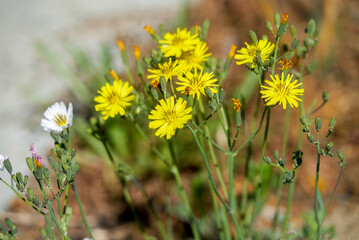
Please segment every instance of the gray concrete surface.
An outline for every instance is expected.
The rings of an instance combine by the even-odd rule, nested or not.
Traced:
[[[167,23],[176,16],[178,11],[186,1],[182,0],[106,0],[100,1],[78,0],[54,0],[50,1],[32,0],[18,0],[12,1],[0,0],[0,30],[1,34],[0,41],[0,153],[10,157],[15,171],[25,171],[26,167],[25,158],[30,156],[29,145],[33,142],[37,147],[39,152],[45,154],[52,143],[49,135],[41,129],[40,122],[44,110],[39,112],[35,101],[52,103],[56,101],[69,101],[61,98],[66,89],[63,79],[50,69],[47,64],[40,60],[34,48],[34,40],[41,40],[55,49],[60,47],[63,40],[67,39],[95,52],[100,50],[100,43],[111,42],[119,36],[138,36],[139,42],[143,39],[149,39],[147,34],[142,28],[147,24],[156,27],[161,23]],[[0,211],[5,210],[11,198],[16,196],[0,182]],[[8,180],[6,172],[0,172],[0,177]],[[190,1],[195,5],[198,1]]]

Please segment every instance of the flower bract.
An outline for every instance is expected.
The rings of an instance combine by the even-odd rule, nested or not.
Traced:
[[[177,87],[176,90],[187,95],[192,95],[193,99],[197,94],[197,99],[201,98],[200,97],[200,94],[205,94],[205,88],[207,87],[213,92],[211,93],[216,93],[217,91],[215,87],[219,86],[216,84],[217,80],[218,79],[213,78],[214,74],[205,72],[204,75],[202,71],[198,74],[197,69],[195,69],[193,73],[191,71],[185,72],[183,77],[178,77],[179,82],[178,80],[177,84],[181,87]]]
[[[104,120],[106,120],[110,117],[112,118],[119,113],[121,116],[125,115],[125,109],[132,104],[131,102],[135,97],[131,92],[135,89],[127,82],[123,83],[123,80],[113,81],[113,86],[108,83],[99,90],[98,93],[99,95],[94,98],[94,101],[99,103],[95,105],[95,111],[100,111]]]
[[[182,98],[178,98],[177,103],[175,100],[173,96],[166,100],[161,99],[158,105],[156,105],[155,109],[151,110],[150,115],[147,117],[152,120],[149,124],[149,129],[158,129],[154,135],[162,137],[166,136],[166,139],[170,139],[175,133],[176,129],[180,129],[184,127],[184,126],[192,117],[191,113],[192,109],[191,107],[186,108],[187,101],[183,100]]]
[[[66,107],[64,103],[62,102],[56,102],[56,103],[49,107],[44,113],[44,117],[46,117],[41,120],[41,125],[45,131],[51,132],[52,131],[56,133],[57,134],[61,133],[63,130],[71,126],[72,125],[73,115],[73,108],[72,103],[69,103],[68,110]]]
[[[191,32],[187,31],[187,29],[180,30],[180,28],[177,28],[177,32],[173,34],[169,33],[164,34],[164,39],[159,41],[160,45],[160,48],[165,57],[176,56],[174,57],[179,58],[181,56],[182,52],[193,50],[195,47],[199,42],[200,41],[197,34],[192,35]]]
[[[256,57],[258,53],[263,63],[269,60],[269,56],[272,52],[274,49],[274,44],[270,42],[266,39],[262,40],[259,40],[258,43],[254,43],[250,45],[246,42],[245,41],[246,46],[238,50],[238,54],[236,54],[234,58],[238,60],[236,63],[238,65],[244,64],[248,64],[250,68],[255,68],[253,67],[257,66]]]
[[[272,106],[278,104],[283,105],[283,109],[286,109],[287,101],[291,107],[299,107],[297,102],[302,100],[297,96],[302,96],[305,89],[299,88],[303,83],[297,83],[297,79],[292,82],[293,75],[288,74],[285,78],[284,73],[280,77],[276,74],[275,77],[271,76],[271,81],[265,80],[268,86],[263,86],[261,91],[262,96],[265,100],[267,105]]]

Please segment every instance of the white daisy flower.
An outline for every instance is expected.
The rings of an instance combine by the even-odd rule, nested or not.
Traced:
[[[57,102],[47,109],[44,113],[45,119],[44,117],[41,121],[41,125],[45,131],[50,132],[52,131],[58,134],[62,132],[65,129],[71,126],[72,125],[73,115],[73,108],[72,103],[69,103],[69,106],[67,110],[66,107],[64,103],[62,102]]]
[[[0,171],[3,171],[5,167],[4,165],[4,161],[9,159],[10,158],[1,154],[0,155]]]

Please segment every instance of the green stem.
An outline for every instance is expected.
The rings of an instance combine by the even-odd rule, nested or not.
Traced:
[[[216,196],[212,185],[210,183],[209,185],[209,189],[211,197],[213,204],[213,210],[215,217],[216,224],[217,230],[219,237],[220,240],[224,240],[225,238],[223,226],[221,223],[221,218],[217,203],[216,198]],[[223,220],[227,219],[227,215],[225,219],[223,219]]]
[[[317,226],[317,234],[316,239],[319,239],[320,237],[320,231],[321,223],[319,215],[318,206],[318,195],[320,194],[318,186],[319,179],[320,161],[320,155],[319,136],[319,131],[317,131],[317,140],[316,144],[317,150],[317,158],[316,171],[315,186],[315,190],[314,209],[316,218]]]
[[[195,240],[199,240],[200,238],[200,232],[197,225],[196,225],[194,217],[192,208],[189,201],[188,197],[184,189],[181,177],[180,176],[178,169],[176,165],[172,165],[171,169],[171,173],[174,175],[178,188],[180,192],[181,197],[184,202],[188,212],[190,220],[189,218],[189,220],[194,238]]]
[[[270,113],[271,109],[269,109],[268,112],[267,116],[265,129],[262,146],[261,153],[259,175],[256,182],[255,199],[254,207],[250,225],[249,230],[249,234],[250,236],[253,228],[254,222],[259,211],[259,202],[261,197],[263,173],[263,158],[265,153],[268,136],[269,125],[270,121]]]
[[[290,212],[293,198],[295,186],[295,177],[292,182],[289,184],[288,197],[285,216],[283,227],[282,235],[282,239],[286,239],[288,226],[290,217]]]
[[[125,200],[129,206],[132,213],[135,219],[135,221],[140,229],[141,233],[145,236],[146,235],[145,232],[143,225],[141,223],[140,219],[136,210],[134,207],[131,196],[130,195],[128,191],[128,189],[126,183],[121,181],[122,183],[123,192]]]
[[[91,238],[91,239],[95,240],[94,236],[93,235],[90,227],[87,220],[84,210],[82,206],[82,201],[81,203],[80,197],[78,193],[75,180],[74,180],[72,184],[71,185],[77,201],[77,203],[79,207],[81,215],[87,231]]]
[[[47,215],[45,213],[36,207],[30,202],[28,201],[22,196],[10,185],[1,178],[0,177],[0,181],[1,181],[7,186],[11,189],[12,189],[14,193],[28,205],[34,209],[36,211],[43,215]]]
[[[303,59],[301,64],[299,77],[297,82],[302,84],[300,87],[303,89],[303,73],[306,59],[306,54],[304,53]],[[300,116],[304,116],[304,96],[300,96],[298,97],[302,100],[299,103],[299,112]],[[300,149],[302,144],[303,132],[301,128],[302,127],[299,127],[298,140],[297,145],[297,149]]]

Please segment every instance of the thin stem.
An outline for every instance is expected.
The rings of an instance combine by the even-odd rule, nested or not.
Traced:
[[[295,179],[294,177],[293,182],[289,183],[288,198],[287,203],[285,216],[283,228],[282,235],[282,239],[286,239],[288,226],[289,222],[290,214],[291,207],[294,193],[295,185]]]
[[[221,223],[221,218],[216,199],[216,196],[212,185],[210,183],[209,185],[209,189],[211,197],[213,204],[213,210],[215,217],[216,224],[217,230],[219,237],[220,240],[224,240],[225,239],[223,226]],[[224,220],[228,218],[227,217],[223,219]]]
[[[14,193],[28,205],[34,209],[36,211],[43,215],[47,215],[45,213],[36,207],[30,202],[27,200],[22,196],[11,186],[1,178],[0,177],[0,181],[1,181],[7,186],[11,189],[12,189]]]
[[[83,208],[82,205],[79,194],[78,195],[75,179],[71,185],[77,201],[77,203],[79,207],[81,215],[87,231],[91,238],[91,239],[95,240],[95,239],[92,233],[91,229],[89,225]]]
[[[184,201],[186,207],[189,215],[189,220],[194,238],[195,240],[199,240],[200,238],[200,232],[197,225],[196,225],[192,209],[187,195],[184,189],[181,177],[180,176],[178,169],[176,165],[172,165],[171,170],[171,172],[174,176],[183,201]]]
[[[315,190],[314,209],[316,218],[317,226],[317,234],[316,239],[319,239],[320,237],[320,231],[321,223],[319,215],[318,206],[318,195],[320,194],[318,186],[319,179],[320,161],[320,155],[319,136],[319,131],[317,131],[317,140],[316,144],[317,150],[317,158],[316,171],[315,186]]]

